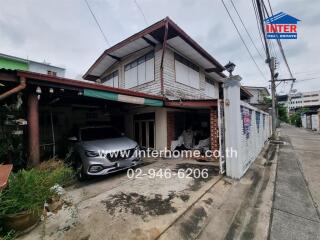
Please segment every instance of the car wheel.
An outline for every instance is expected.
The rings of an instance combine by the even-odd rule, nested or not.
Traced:
[[[79,181],[83,181],[87,179],[88,179],[88,175],[86,173],[85,175],[83,163],[81,160],[82,159],[78,159],[75,163],[76,176]]]

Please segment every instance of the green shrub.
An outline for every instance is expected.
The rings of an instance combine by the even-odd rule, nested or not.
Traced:
[[[51,189],[55,184],[64,185],[64,183],[70,181],[73,177],[73,170],[66,167],[62,166],[52,170],[48,171],[36,169],[26,170],[22,170],[17,173],[10,175],[8,187],[4,191],[0,193],[0,215],[11,214],[27,211],[31,212],[36,215],[41,215],[44,203],[48,199],[53,197],[56,193]]]

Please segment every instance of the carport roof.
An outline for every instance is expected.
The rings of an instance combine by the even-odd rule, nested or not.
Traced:
[[[19,70],[15,72],[17,72],[17,76],[21,77],[25,77],[26,79],[33,80],[32,83],[51,83],[56,85],[73,87],[81,89],[89,89],[105,91],[121,94],[138,97],[144,97],[153,99],[164,100],[164,98],[160,96],[144,93],[139,92],[131,90],[124,89],[111,87],[90,81],[82,80],[78,80],[58,77],[45,74],[35,73],[36,72],[22,71]]]
[[[27,81],[27,85],[35,85],[51,87],[56,87],[68,89],[81,91],[82,90],[90,91],[91,95],[98,94],[102,92],[111,94],[114,99],[117,94],[117,100],[119,101],[123,100],[124,101],[129,100],[134,101],[138,101],[143,100],[138,98],[144,98],[146,103],[149,103],[145,105],[152,105],[152,100],[160,102],[165,100],[165,98],[161,96],[145,93],[135,91],[126,89],[109,87],[101,84],[90,81],[84,80],[78,80],[65,78],[38,73],[28,71],[0,69],[0,81],[19,82],[19,77],[24,77]],[[100,96],[100,98],[105,96]]]
[[[187,57],[205,69],[208,75],[224,77],[222,71],[226,69],[195,41],[188,35],[175,23],[168,17],[158,22],[135,34],[104,51],[102,54],[94,63],[84,75],[83,78],[89,80],[95,80],[101,76],[106,69],[107,69],[122,58],[136,51],[150,46],[154,46],[159,43],[163,43],[164,39],[166,25],[168,29],[167,45],[182,53]]]

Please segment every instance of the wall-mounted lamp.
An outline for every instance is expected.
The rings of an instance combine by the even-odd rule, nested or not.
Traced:
[[[234,71],[236,65],[233,63],[229,61],[225,66],[224,66],[229,73],[229,76],[232,76],[232,72]]]

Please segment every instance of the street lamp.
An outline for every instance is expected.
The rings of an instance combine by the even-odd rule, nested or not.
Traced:
[[[236,65],[233,63],[229,61],[225,66],[226,70],[229,72],[229,76],[232,76],[232,72],[234,71]]]

